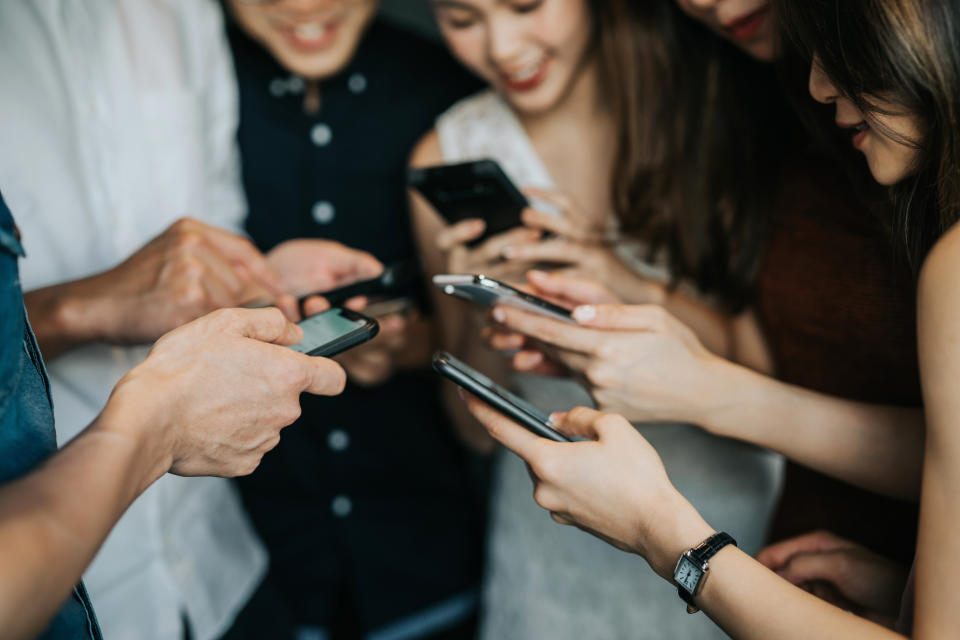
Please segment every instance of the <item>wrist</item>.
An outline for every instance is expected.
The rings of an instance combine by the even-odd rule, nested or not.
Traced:
[[[678,491],[674,490],[660,501],[661,507],[656,517],[656,530],[651,532],[647,559],[656,573],[669,582],[673,582],[674,570],[682,554],[701,543],[716,532],[702,517],[692,505]]]
[[[747,371],[741,366],[717,355],[708,352],[699,369],[703,378],[696,394],[697,401],[689,405],[690,411],[685,420],[714,435],[725,436],[725,426],[728,421],[726,417],[730,412],[732,407],[735,412],[742,391],[753,382],[743,374]]]
[[[168,441],[169,429],[163,418],[164,413],[150,403],[150,399],[158,396],[154,390],[142,389],[135,368],[116,385],[105,407],[90,430],[99,433],[110,434],[129,443],[136,461],[136,484],[140,493],[173,467],[173,448]]]

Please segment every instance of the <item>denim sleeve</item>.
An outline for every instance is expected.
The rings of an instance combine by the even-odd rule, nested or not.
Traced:
[[[23,256],[23,251],[15,232],[12,218],[0,195],[0,482],[6,482],[29,471],[55,450],[56,446],[49,385],[37,345],[27,321],[19,280],[17,260]]]
[[[18,260],[24,253],[16,233],[12,217],[0,194],[0,484],[8,482],[30,471],[56,450],[56,443],[49,383],[36,340],[27,320],[19,279]],[[93,610],[83,585],[79,583],[40,638],[44,640],[90,639],[102,640]]]

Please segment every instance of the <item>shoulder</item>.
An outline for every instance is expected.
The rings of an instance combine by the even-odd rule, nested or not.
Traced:
[[[954,225],[937,242],[926,258],[920,276],[919,285],[921,294],[951,294],[956,289],[955,284],[960,271],[960,225]],[[960,299],[960,290],[956,295]]]
[[[408,163],[410,167],[423,167],[441,164],[444,160],[438,133],[436,129],[432,129],[418,141],[412,152]]]
[[[940,239],[926,258],[919,280],[917,306],[918,316],[919,344],[921,352],[921,365],[934,363],[945,357],[954,358],[948,345],[960,343],[960,289],[956,285],[960,271],[960,225],[954,225]]]

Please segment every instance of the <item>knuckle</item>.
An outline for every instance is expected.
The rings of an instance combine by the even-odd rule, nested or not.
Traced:
[[[201,284],[197,282],[189,282],[180,287],[177,292],[174,300],[175,304],[181,307],[191,307],[204,306],[207,302],[207,295],[205,290]]]
[[[599,387],[607,386],[610,377],[606,365],[599,363],[593,363],[587,367],[584,374],[589,383],[594,386]]]
[[[182,253],[191,251],[201,244],[204,239],[202,234],[196,229],[189,227],[180,227],[174,230],[173,246],[177,250]]]

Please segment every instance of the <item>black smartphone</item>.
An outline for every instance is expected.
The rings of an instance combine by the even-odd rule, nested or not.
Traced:
[[[570,438],[556,431],[548,416],[534,406],[498,385],[488,378],[446,352],[439,352],[434,355],[433,366],[436,371],[497,410],[537,435],[558,442],[573,442]]]
[[[501,304],[511,306],[534,313],[547,316],[553,319],[574,323],[571,312],[566,309],[534,295],[524,292],[504,283],[482,275],[463,275],[445,274],[433,276],[433,284],[447,294],[490,308]]]
[[[529,204],[528,200],[512,182],[497,162],[489,159],[462,163],[409,169],[407,175],[407,185],[418,191],[448,223],[454,224],[466,219],[477,218],[485,220],[486,224],[484,235],[472,244],[521,225],[521,213]]]
[[[419,267],[415,259],[392,264],[385,267],[381,275],[372,279],[361,281],[332,290],[316,293],[301,297],[299,301],[302,310],[303,303],[309,298],[315,296],[322,296],[333,306],[340,305],[352,298],[360,296],[376,296],[386,300],[392,297],[399,297],[418,282],[419,274]]]
[[[370,340],[379,332],[379,325],[376,320],[349,309],[341,307],[336,307],[305,319],[298,323],[304,333],[304,339],[299,343],[290,347],[292,350],[312,356],[332,357]]]

